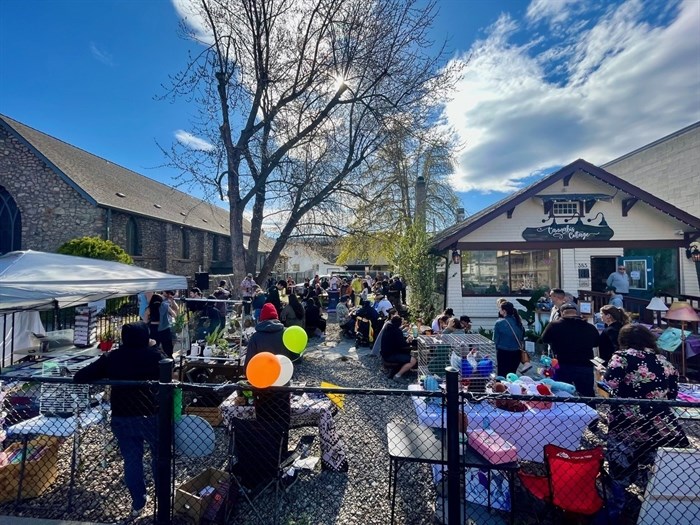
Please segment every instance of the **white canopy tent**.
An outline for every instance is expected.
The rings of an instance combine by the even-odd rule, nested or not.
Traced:
[[[134,295],[146,291],[187,289],[186,277],[173,275],[115,262],[27,250],[13,252],[0,256],[0,322],[4,328],[0,366],[4,367],[12,361],[12,355],[6,349],[11,348],[17,350],[30,346],[29,333],[45,333],[37,311],[69,307],[114,297]]]
[[[42,310],[68,307],[115,297],[132,295],[145,291],[187,289],[186,277],[173,275],[115,262],[28,250],[8,253],[0,257],[0,313],[27,310]]]

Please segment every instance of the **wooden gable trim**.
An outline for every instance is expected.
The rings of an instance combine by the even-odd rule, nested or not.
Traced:
[[[471,222],[467,221],[464,227],[437,241],[433,246],[433,250],[440,252],[474,231],[527,200],[538,195],[542,190],[561,180],[566,178],[570,179],[576,172],[580,170],[597,179],[619,189],[634,198],[642,201],[677,220],[700,231],[700,219],[670,204],[626,181],[582,159],[578,159],[572,163],[520,192]]]
[[[630,198],[624,199],[622,201],[622,215],[623,217],[627,217],[629,212],[634,206],[638,201],[640,199],[632,197],[634,198]]]

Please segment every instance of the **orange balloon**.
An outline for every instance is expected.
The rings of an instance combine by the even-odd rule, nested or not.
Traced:
[[[281,372],[281,365],[275,354],[268,352],[262,352],[252,357],[248,364],[246,371],[247,378],[251,385],[258,388],[266,388],[272,385],[278,378]]]

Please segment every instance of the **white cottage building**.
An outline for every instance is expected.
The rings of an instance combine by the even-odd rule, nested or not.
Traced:
[[[492,327],[496,320],[496,298],[506,297],[517,305],[516,298],[529,298],[537,288],[561,288],[575,296],[603,298],[606,278],[620,264],[625,264],[632,281],[629,296],[625,298],[626,308],[644,314],[644,308],[653,294],[662,290],[671,294],[700,295],[696,263],[685,257],[689,243],[700,238],[700,218],[668,203],[637,186],[583,160],[579,159],[571,164],[440,233],[433,240],[433,250],[445,258],[445,303],[459,315],[467,314],[471,317],[473,326]]]

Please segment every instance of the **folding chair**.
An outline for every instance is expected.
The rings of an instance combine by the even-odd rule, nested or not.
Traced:
[[[274,524],[279,522],[282,499],[286,497],[288,491],[296,482],[298,477],[292,468],[295,461],[309,451],[314,439],[312,435],[302,436],[293,452],[288,451],[288,436],[286,432],[270,432],[270,427],[255,420],[234,419],[231,421],[229,447],[229,470],[232,481],[232,487],[237,488],[249,506],[251,511],[256,517],[258,522],[266,525],[271,523],[266,512],[261,512],[256,504],[270,489],[274,489]],[[230,498],[235,505],[236,498]],[[229,509],[230,513],[235,509]]]
[[[571,451],[554,445],[549,444],[544,446],[544,457],[547,474],[543,476],[526,473],[521,470],[518,474],[523,487],[536,498],[550,504],[557,510],[565,514],[572,514],[578,517],[592,517],[604,507],[605,501],[599,492],[597,482],[604,473],[603,468],[603,460],[604,456],[602,447],[586,450]]]

